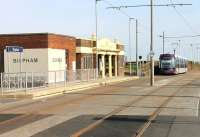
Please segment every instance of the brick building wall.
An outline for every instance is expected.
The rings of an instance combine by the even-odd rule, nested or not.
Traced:
[[[0,72],[3,72],[4,70],[4,57],[3,53],[6,46],[21,46],[25,48],[25,49],[40,48],[47,48],[62,49],[66,49],[67,54],[68,52],[68,57],[65,61],[69,64],[67,69],[72,69],[72,62],[75,61],[76,61],[76,38],[67,36],[54,34],[44,33],[31,33],[29,34],[4,34],[0,35]]]
[[[60,49],[66,49],[66,55],[67,53],[68,57],[66,57],[66,60],[68,63],[67,69],[72,70],[72,62],[76,62],[76,39],[73,37],[62,35],[49,34],[48,37],[48,46],[49,48]]]
[[[94,59],[94,55],[95,57],[97,56],[92,53],[76,53],[76,63],[77,69],[91,69],[95,67],[95,65],[92,65],[95,63]],[[95,47],[96,43],[95,41],[84,39],[76,39],[76,47],[82,47],[91,48]]]
[[[10,34],[6,35],[2,34],[1,36],[0,34],[0,72],[3,72],[4,70],[4,50],[6,47],[7,46],[11,46],[18,45],[28,49],[33,48],[46,48],[48,47],[47,36],[48,35],[42,34],[36,34],[32,35],[28,34],[18,34],[14,35],[16,34],[8,35]]]
[[[96,46],[96,42],[91,40],[77,39],[76,40],[76,47],[91,47],[91,48]]]

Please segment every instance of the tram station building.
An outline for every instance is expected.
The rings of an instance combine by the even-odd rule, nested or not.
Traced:
[[[124,49],[123,45],[118,42],[107,39],[102,39],[98,40],[96,48],[96,42],[94,37],[90,39],[82,39],[71,36],[62,35],[49,33],[30,33],[26,34],[0,34],[0,71],[8,73],[17,73],[15,68],[8,70],[8,66],[13,64],[7,64],[8,60],[6,50],[5,51],[6,46],[19,46],[24,48],[24,52],[21,59],[15,55],[12,57],[8,57],[11,59],[10,63],[16,63],[21,61],[24,66],[22,70],[24,72],[29,72],[34,70],[37,71],[52,71],[48,68],[54,68],[53,71],[59,71],[59,69],[66,70],[75,71],[78,69],[98,69],[99,70],[99,74],[102,78],[116,76],[124,76]],[[46,62],[53,66],[46,65],[47,70],[43,69],[45,64],[44,58],[48,58]],[[61,67],[56,67],[56,62],[59,63],[64,62],[64,66],[62,63]],[[25,68],[25,64],[29,63]],[[42,63],[39,61],[43,59]]]

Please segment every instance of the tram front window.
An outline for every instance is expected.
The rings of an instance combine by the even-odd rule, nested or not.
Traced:
[[[174,59],[169,59],[171,60],[161,60],[160,65],[161,63],[161,68],[167,69],[174,68],[175,67],[174,63]]]

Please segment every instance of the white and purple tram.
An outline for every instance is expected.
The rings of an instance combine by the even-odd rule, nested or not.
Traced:
[[[172,74],[177,74],[186,73],[188,69],[187,66],[188,68],[188,64],[187,59],[179,56],[175,56],[174,54],[161,54],[159,59],[159,63],[160,73],[163,74],[169,75]]]

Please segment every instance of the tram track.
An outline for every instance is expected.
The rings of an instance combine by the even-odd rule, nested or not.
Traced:
[[[161,104],[150,116],[147,121],[142,127],[138,129],[134,135],[131,137],[141,137],[149,126],[151,125],[152,121],[156,119],[165,106],[172,100],[174,96],[181,92],[181,90],[185,87],[181,87],[181,88],[174,92],[174,93],[161,103]],[[190,83],[186,84],[189,85],[190,85]]]
[[[71,99],[65,102],[60,103],[57,105],[61,105],[67,103],[68,105],[68,102],[72,102],[72,103],[79,100],[83,100],[97,95],[110,94],[108,93],[118,92],[116,91],[112,91],[117,89],[118,90],[120,89],[118,89],[119,87],[114,84],[115,85],[108,85],[110,86],[108,90],[104,91],[99,91],[94,93],[86,94],[81,94],[86,96],[81,97],[78,97],[74,99]],[[40,106],[39,102],[40,103],[42,102],[40,101],[44,99],[38,99],[40,100],[33,100],[27,103],[25,102],[24,104],[24,102],[21,104],[11,106],[7,107],[0,108],[0,113],[11,110],[14,110],[19,108],[26,107],[37,104],[37,102]],[[181,77],[182,76],[177,76],[177,78]],[[166,79],[168,79],[172,78],[170,77],[168,78]],[[124,87],[120,88],[123,89],[123,88]],[[109,89],[110,91],[110,92],[108,91]],[[51,97],[50,100],[51,102]],[[140,88],[142,88],[141,86]],[[99,92],[101,93],[98,93]]]
[[[65,101],[60,102],[55,104],[55,102],[51,102],[48,106],[40,104],[37,110],[34,110],[16,117],[2,122],[0,122],[0,127],[4,127],[20,122],[21,120],[25,120],[26,121],[35,119],[38,116],[36,115],[40,115],[40,113],[45,111],[49,113],[50,112],[57,110],[61,110],[62,109],[66,106],[70,104],[77,103],[79,103],[87,99],[92,99],[90,98],[96,97],[99,95],[98,92],[92,92],[94,93],[83,95],[85,96],[78,97],[74,97],[76,98]],[[19,105],[19,106],[9,108],[1,109],[0,111],[1,113],[4,112],[15,109],[13,110],[21,109],[21,107],[25,107],[25,109],[30,109],[29,107],[35,103],[33,102],[31,102],[31,103]],[[112,86],[107,89],[108,90],[102,91],[99,92],[102,94],[110,94],[114,92],[120,92],[120,90],[118,86],[116,87]],[[143,98],[139,98],[134,101],[131,102],[116,110],[109,115],[105,119],[110,117],[112,113],[117,113],[121,111],[132,104],[137,102]],[[154,90],[147,94],[147,96],[156,92],[158,90],[154,91]],[[143,90],[143,87],[141,87],[137,90]],[[120,88],[123,89],[124,89],[124,87]],[[36,105],[38,104],[35,101]],[[179,78],[178,76],[177,79]],[[160,87],[161,88],[164,86]]]
[[[99,126],[106,120],[117,114],[122,111],[128,108],[132,105],[143,100],[149,96],[161,90],[161,89],[166,87],[166,85],[159,87],[156,89],[148,93],[147,95],[136,98],[137,99],[132,100],[125,104],[115,109],[98,120],[81,129],[70,135],[70,137],[79,137],[90,131],[94,130],[95,128]],[[152,113],[147,121],[142,128],[138,129],[136,133],[131,137],[141,137],[145,131],[150,125],[152,122],[158,115],[162,110],[163,107],[164,109],[164,106],[168,104],[168,103],[176,94],[180,92],[183,87],[184,89],[184,85],[190,85],[194,80],[191,81],[186,83],[182,83],[182,87],[177,90],[164,101],[156,110]],[[171,82],[171,84],[174,84],[174,82]]]
[[[101,93],[96,92],[88,94],[80,94],[85,96],[77,97],[76,97],[73,99],[68,100],[63,102],[58,103],[55,102],[60,100],[56,98],[55,100],[51,100],[51,97],[49,102],[51,101],[55,101],[53,102],[57,104],[55,104],[52,106],[61,105],[67,103],[68,105],[68,102],[72,102],[73,103],[75,101],[83,100],[93,96],[98,95],[102,93],[103,94],[108,93],[112,93],[113,91],[112,92],[108,92],[108,90],[104,91],[101,91]],[[32,105],[39,104],[42,102],[44,102],[42,101],[47,99],[38,99],[40,100],[35,100],[31,101],[28,103],[23,103],[18,105],[6,107],[0,108],[0,113],[11,110],[13,110],[24,107],[28,107]]]
[[[117,89],[118,90],[119,90],[120,86],[119,88],[116,84],[112,85],[109,85],[109,89],[107,86],[108,89],[105,91],[99,91],[87,94],[88,93],[80,94],[85,96],[83,97],[78,97],[74,99],[71,99],[66,102],[63,102],[63,104],[70,102],[72,102],[72,103],[77,100],[77,101],[80,100],[89,98],[93,96],[100,95],[106,95],[110,93],[117,92],[117,91],[112,91]],[[24,107],[27,107],[38,103],[40,105],[39,103],[42,102],[43,99],[39,99],[39,100],[30,101],[29,103],[24,103],[14,106],[2,108],[0,108],[0,113],[3,112],[16,109]],[[180,77],[179,75],[177,78]],[[171,78],[166,78],[168,79],[172,78],[170,77]],[[123,89],[123,87],[120,88]],[[141,88],[143,87],[138,87]],[[51,102],[51,97],[50,100]],[[60,105],[59,103],[58,105]]]
[[[14,106],[7,108],[0,109],[0,113],[6,112],[12,110],[12,111],[15,110],[20,113],[18,110],[24,107],[25,107],[25,111],[27,109],[31,109],[29,108],[31,105],[35,105],[39,104],[37,110],[31,111],[29,112],[16,117],[2,122],[0,122],[0,127],[7,126],[16,122],[19,121],[19,122],[24,119],[28,119],[35,118],[36,115],[38,114],[38,115],[42,112],[46,111],[49,112],[60,109],[67,105],[75,103],[79,103],[87,99],[91,99],[91,98],[99,96],[97,95],[105,94],[110,94],[114,92],[120,92],[119,87],[110,86],[107,90],[103,91],[99,91],[91,93],[92,94],[85,94],[85,95],[80,97],[76,97],[73,99],[68,100],[66,101],[60,102],[55,104],[55,102],[51,102],[51,104],[47,107],[46,105],[42,106],[41,102],[31,102],[27,104],[21,104],[17,106]],[[141,86],[140,91],[142,88]],[[123,89],[123,88],[124,87],[120,88]],[[99,92],[101,93],[99,94],[98,92]],[[115,91],[116,90],[118,91]]]

